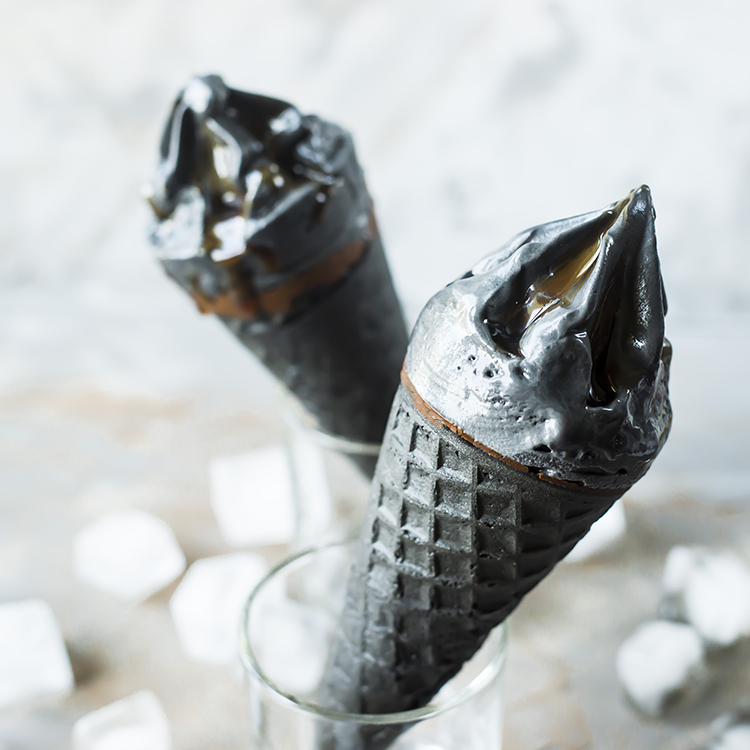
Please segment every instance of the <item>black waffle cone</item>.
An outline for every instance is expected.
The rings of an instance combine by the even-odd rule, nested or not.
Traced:
[[[380,444],[407,346],[408,334],[380,241],[371,201],[350,134],[335,124],[301,112],[286,102],[230,88],[216,75],[194,78],[178,95],[167,122],[160,148],[160,160],[148,198],[155,216],[151,240],[167,273],[195,300],[201,312],[217,314],[302,404],[320,430],[358,443]],[[361,454],[354,459],[367,474],[372,475],[375,458]]]
[[[421,414],[408,391],[400,385],[393,404],[350,577],[343,614],[331,648],[328,667],[320,691],[319,702],[328,708],[353,713],[392,713],[423,707],[481,646],[491,630],[516,608],[525,594],[539,583],[625,491],[593,491],[555,484],[508,465]],[[342,726],[319,733],[319,750],[382,750],[405,728],[362,727],[356,730]]]
[[[380,239],[376,236],[368,245],[363,257],[339,284],[298,317],[279,324],[262,324],[235,318],[223,318],[224,322],[305,407],[322,431],[354,441],[366,443],[380,443],[398,381],[408,339],[399,302],[396,295]],[[360,467],[371,477],[375,461],[372,456],[360,456]]]

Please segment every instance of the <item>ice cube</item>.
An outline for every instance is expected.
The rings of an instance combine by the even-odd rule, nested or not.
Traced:
[[[588,532],[564,559],[569,562],[575,562],[590,558],[602,552],[625,536],[626,528],[626,520],[624,511],[621,502],[616,502],[608,512],[593,524]]]
[[[720,717],[713,722],[710,727],[711,741],[710,750],[750,750],[750,706],[745,706],[733,712]]]
[[[707,685],[708,673],[705,662],[704,646],[698,633],[691,626],[672,622],[655,621],[643,624],[623,643],[617,654],[616,667],[619,680],[628,697],[644,713],[653,716],[659,716],[672,704],[696,698]]]
[[[71,692],[74,686],[74,678],[62,635],[50,605],[42,600],[30,600],[0,604],[0,709],[33,697]]]
[[[660,612],[663,617],[690,622],[710,646],[728,647],[750,633],[750,568],[734,554],[728,551],[714,551],[699,547],[678,546],[670,550],[666,561],[662,584],[663,594]]]
[[[72,740],[73,750],[171,750],[171,729],[162,705],[154,693],[146,689],[81,717],[73,727]]]
[[[297,531],[299,545],[319,544],[332,527],[333,504],[326,471],[324,450],[302,430],[290,430],[287,437],[291,462],[291,470],[298,501],[299,527]]]
[[[136,509],[126,509],[109,514],[95,521],[82,529],[75,535],[73,542],[73,566],[75,575],[81,580],[127,601],[137,602],[146,599],[177,578],[185,568],[185,558],[169,526],[162,520],[146,512]]]
[[[241,612],[250,593],[266,572],[267,566],[262,557],[247,553],[237,553],[197,560],[188,570],[172,597],[169,606],[173,621],[182,647],[189,656],[199,661],[221,664],[230,664],[238,659],[238,635]]]
[[[237,455],[216,457],[209,463],[209,474],[211,501],[220,529],[228,543],[234,546],[256,546],[287,543],[294,538],[296,524],[292,478],[286,451],[282,446],[273,446]]]
[[[255,618],[252,639],[258,661],[264,673],[277,687],[296,696],[305,697],[313,693],[321,680],[327,659],[328,645],[336,622],[329,614],[315,606],[306,606],[293,600],[281,598],[269,598]]]
[[[664,567],[664,572],[661,583],[662,592],[665,597],[673,597],[681,599],[688,581],[691,572],[700,558],[709,552],[701,547],[687,547],[677,546],[670,549]]]

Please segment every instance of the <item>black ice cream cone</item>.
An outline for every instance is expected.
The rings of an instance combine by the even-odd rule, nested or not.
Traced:
[[[178,97],[163,136],[160,164],[149,199],[157,218],[152,240],[165,271],[194,299],[202,312],[216,314],[302,404],[320,431],[360,444],[377,444],[381,440],[406,347],[406,329],[382,247],[369,197],[349,133],[314,116],[304,116],[286,102],[229,89],[217,75],[194,79]],[[365,455],[359,459],[363,469],[371,475],[375,459]]]
[[[648,467],[666,439],[671,417],[667,391],[669,349],[663,334],[664,297],[656,254],[650,196],[645,187],[604,211],[535,228],[523,234],[430,300],[416,325],[389,420],[348,585],[344,610],[332,646],[318,701],[327,708],[354,713],[392,713],[423,707],[480,647],[492,629],[502,622]],[[404,728],[342,727],[319,733],[320,750],[383,750]]]

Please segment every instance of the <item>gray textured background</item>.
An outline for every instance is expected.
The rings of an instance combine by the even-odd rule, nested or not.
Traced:
[[[271,380],[215,320],[200,317],[182,293],[161,274],[143,238],[147,214],[138,193],[154,164],[156,142],[171,99],[192,73],[219,72],[234,86],[283,97],[352,129],[374,199],[398,291],[412,320],[432,293],[525,226],[598,208],[646,181],[654,192],[660,253],[671,308],[666,326],[676,348],[672,381],[675,424],[668,447],[632,499],[633,513],[644,514],[644,502],[677,509],[656,536],[649,530],[641,544],[659,550],[679,518],[720,542],[719,506],[747,499],[750,344],[750,259],[746,230],[750,191],[749,5],[738,0],[611,0],[460,0],[119,0],[29,0],[1,3],[0,46],[0,459],[0,600],[43,595],[55,604],[70,644],[102,668],[79,671],[81,691],[65,708],[0,717],[0,748],[5,735],[25,750],[66,748],[67,726],[79,714],[145,685],[133,675],[152,674],[177,728],[177,749],[241,746],[241,733],[224,714],[221,738],[211,720],[198,721],[205,701],[229,705],[196,689],[187,703],[176,695],[177,678],[213,685],[201,667],[185,676],[178,652],[159,651],[165,667],[149,666],[148,633],[171,637],[161,598],[146,604],[153,628],[136,619],[129,630],[109,598],[74,588],[67,567],[70,533],[105,509],[133,504],[152,509],[173,523],[190,559],[224,550],[206,503],[205,463],[214,453],[239,451],[278,435],[270,404]],[[600,748],[629,747],[608,740],[591,702],[586,705]],[[625,620],[651,603],[635,595]],[[654,557],[649,596],[662,559]],[[647,726],[637,745],[651,748]],[[118,681],[126,662],[136,671]],[[579,691],[595,702],[596,689]]]
[[[0,386],[7,391],[35,384],[87,383],[103,390],[171,397],[185,394],[236,400],[263,410],[270,381],[213,319],[201,319],[153,263],[143,239],[147,213],[137,192],[155,162],[155,143],[172,97],[193,72],[220,71],[232,85],[285,97],[352,129],[374,198],[398,288],[412,320],[431,293],[523,227],[604,206],[644,181],[652,186],[658,216],[659,247],[671,306],[668,328],[676,349],[673,383],[676,423],[661,468],[681,468],[681,483],[702,488],[719,477],[723,494],[740,495],[750,473],[742,468],[750,403],[743,390],[750,316],[750,255],[747,251],[746,218],[750,197],[750,58],[745,40],[750,11],[740,0],[648,2],[448,0],[231,0],[170,2],[166,0],[76,1],[5,3],[0,39],[2,118],[0,204]]]

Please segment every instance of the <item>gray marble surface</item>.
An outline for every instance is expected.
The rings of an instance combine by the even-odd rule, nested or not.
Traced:
[[[0,747],[16,750],[68,750],[71,725],[80,715],[144,688],[158,694],[174,727],[175,750],[250,750],[242,685],[231,668],[194,663],[181,650],[166,605],[176,583],[139,605],[127,604],[75,580],[71,570],[71,538],[78,529],[109,510],[138,506],[169,522],[189,561],[231,551],[222,538],[209,504],[206,464],[213,455],[246,450],[281,439],[279,425],[248,410],[209,408],[198,400],[164,401],[69,388],[63,394],[40,389],[0,399],[0,472],[3,477],[2,524],[0,528],[0,601],[39,597],[49,600],[58,617],[73,663],[78,689],[66,699],[28,703],[0,713]],[[616,649],[638,624],[656,615],[663,560],[671,545],[693,543],[729,547],[750,560],[750,507],[745,503],[704,503],[686,497],[657,503],[626,496],[625,506],[629,529],[624,540],[597,558],[578,563],[564,563],[526,598],[513,619],[510,657],[506,678],[506,750],[539,750],[548,746],[577,750],[586,747],[607,750],[697,750],[710,720],[750,693],[750,655],[745,645],[721,656],[715,688],[696,709],[673,711],[660,723],[639,717],[621,695],[613,668]],[[271,564],[281,559],[288,551],[277,546],[262,551]]]
[[[205,465],[212,455],[235,452],[278,438],[269,378],[216,321],[202,316],[160,272],[144,240],[147,212],[138,194],[155,161],[155,145],[171,99],[193,72],[220,72],[231,85],[287,98],[352,129],[370,185],[398,290],[411,320],[432,293],[525,226],[598,208],[645,181],[654,189],[659,247],[671,307],[666,329],[676,348],[672,378],[675,426],[667,448],[628,502],[633,530],[625,546],[608,560],[562,569],[519,612],[515,640],[520,665],[533,663],[558,686],[542,700],[511,668],[508,683],[535,700],[515,706],[522,730],[543,704],[542,715],[565,717],[570,747],[685,747],[716,707],[658,724],[641,722],[623,703],[614,684],[611,655],[638,619],[652,616],[662,557],[670,544],[696,539],[734,546],[747,558],[748,447],[750,343],[750,255],[747,251],[746,219],[750,197],[750,53],[745,40],[750,8],[736,0],[666,2],[573,0],[273,0],[121,0],[31,0],[4,4],[0,36],[0,441],[0,601],[43,595],[54,605],[76,662],[79,690],[62,704],[24,707],[0,715],[0,745],[31,750],[67,748],[70,723],[81,714],[144,686],[155,689],[175,724],[176,750],[243,747],[243,699],[231,674],[187,662],[178,649],[166,611],[169,590],[133,609],[72,583],[68,545],[75,530],[107,509],[132,505],[152,510],[172,523],[190,560],[225,549],[208,506]],[[509,738],[508,747],[531,750],[537,740]]]
[[[675,432],[653,477],[703,495],[742,496],[749,474],[744,468],[750,403],[744,391],[750,336],[750,255],[746,251],[746,218],[750,195],[750,103],[743,83],[750,68],[745,36],[750,10],[736,0],[717,0],[708,14],[702,2],[531,0],[521,3],[484,0],[278,0],[171,1],[32,0],[7,6],[0,34],[0,166],[0,388],[6,392],[34,383],[63,388],[80,381],[109,392],[175,397],[194,395],[267,409],[270,380],[214,319],[201,317],[155,265],[144,240],[147,212],[138,190],[153,168],[159,132],[174,94],[194,72],[220,71],[232,85],[285,97],[352,129],[372,192],[398,289],[411,320],[435,291],[526,226],[602,207],[644,181],[653,188],[660,253],[671,309],[666,328],[674,343]]]

